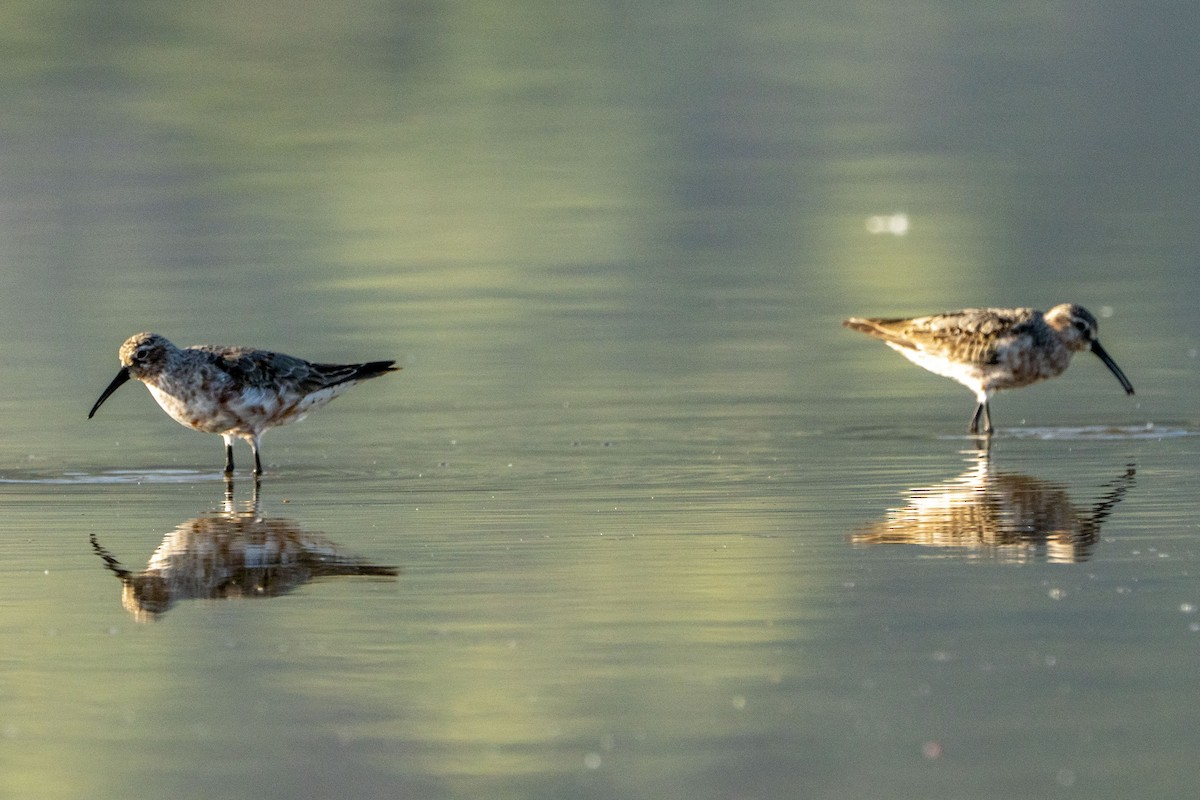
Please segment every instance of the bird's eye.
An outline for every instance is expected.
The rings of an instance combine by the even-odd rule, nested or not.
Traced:
[[[1081,333],[1088,333],[1089,329],[1088,325],[1085,321],[1079,320],[1074,321],[1074,327]]]
[[[143,362],[147,359],[149,352],[149,348],[142,348],[135,351],[134,356],[134,360],[137,362]]]

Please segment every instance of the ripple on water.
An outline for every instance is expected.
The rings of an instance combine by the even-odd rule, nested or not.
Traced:
[[[1047,440],[1155,440],[1188,437],[1197,435],[1197,431],[1178,426],[1158,426],[1152,423],[1142,425],[1130,426],[1105,426],[1099,425],[1083,426],[1032,427],[1005,428],[1001,435],[1009,438]]]
[[[74,471],[50,474],[26,473],[11,473],[0,476],[0,484],[51,485],[86,485],[141,484],[148,483],[171,484],[191,483],[201,480],[210,480],[223,479],[223,473],[215,472],[204,472],[188,469],[155,469],[151,470],[108,470],[97,473]]]

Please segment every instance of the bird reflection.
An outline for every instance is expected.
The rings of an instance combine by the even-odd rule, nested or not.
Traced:
[[[122,605],[140,622],[159,618],[181,599],[209,599],[269,598],[285,594],[314,579],[338,576],[394,577],[399,573],[396,567],[375,565],[342,551],[335,543],[322,536],[305,531],[294,521],[281,518],[266,518],[261,515],[257,482],[252,500],[234,503],[232,482],[227,482],[223,507],[181,523],[162,540],[144,570],[135,572],[125,567],[91,534],[91,545],[109,570],[122,581]]]
[[[1018,473],[991,471],[987,450],[973,452],[973,465],[959,477],[941,484],[910,489],[908,504],[903,508],[889,510],[885,519],[853,534],[852,541],[858,545],[909,544],[958,549],[965,555],[984,555],[1015,562],[1043,559],[1050,562],[1070,563],[1088,560],[1099,538],[1101,525],[1134,482],[1135,468],[1131,463],[1121,475],[1104,485],[1104,493],[1088,508],[1076,508],[1064,486]]]

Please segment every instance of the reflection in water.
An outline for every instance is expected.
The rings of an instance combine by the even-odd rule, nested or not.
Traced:
[[[396,567],[373,565],[339,550],[336,544],[321,536],[303,531],[296,522],[281,518],[264,518],[260,513],[257,481],[252,501],[244,501],[239,511],[233,499],[232,482],[227,482],[223,510],[206,513],[180,524],[163,538],[144,571],[134,572],[126,568],[91,534],[92,547],[123,584],[122,603],[140,622],[158,618],[180,600],[197,599],[267,598],[282,595],[316,578],[339,576],[397,576]]]
[[[1085,510],[1075,508],[1064,486],[1022,474],[991,471],[987,450],[974,453],[974,465],[960,476],[942,484],[910,489],[908,506],[889,510],[885,519],[852,535],[854,544],[914,544],[979,552],[1015,562],[1043,558],[1051,562],[1068,563],[1087,560],[1099,538],[1100,525],[1134,482],[1135,466],[1130,463],[1123,474],[1106,484],[1107,491],[1089,508]]]

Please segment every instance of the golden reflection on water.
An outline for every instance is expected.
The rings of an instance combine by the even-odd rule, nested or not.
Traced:
[[[106,567],[120,579],[122,586],[122,605],[140,622],[158,619],[182,599],[262,599],[283,595],[315,579],[342,576],[395,577],[400,571],[395,567],[374,564],[343,551],[337,544],[320,535],[306,531],[292,519],[263,517],[260,510],[259,485],[256,481],[252,500],[234,502],[232,481],[227,481],[222,510],[207,512],[183,522],[165,536],[148,561],[146,569],[136,572],[127,568],[91,534],[91,545]]]
[[[856,545],[911,544],[942,548],[968,556],[984,555],[1015,563],[1041,559],[1054,563],[1074,563],[1088,560],[1099,540],[1101,525],[1134,482],[1135,466],[1129,463],[1124,472],[1105,485],[1105,491],[1091,505],[1076,507],[1064,485],[1023,474],[993,471],[988,450],[971,451],[971,465],[962,475],[943,483],[909,489],[907,506],[890,509],[882,520],[852,534],[852,540]]]

